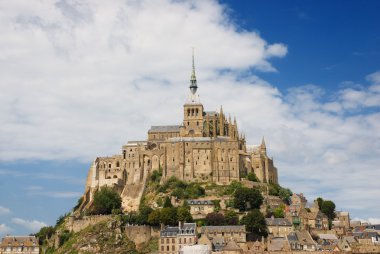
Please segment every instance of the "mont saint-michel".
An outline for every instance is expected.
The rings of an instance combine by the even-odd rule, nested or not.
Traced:
[[[273,159],[268,156],[264,137],[258,145],[248,145],[243,130],[238,129],[237,120],[224,113],[222,105],[218,111],[206,111],[200,99],[193,54],[188,96],[183,105],[183,118],[178,125],[151,126],[147,133],[147,140],[130,141],[123,145],[119,154],[109,157],[96,157],[88,172],[84,193],[70,212],[58,218],[55,226],[42,227],[38,234],[27,236],[5,236],[0,247],[0,254],[17,253],[151,253],[170,254],[215,253],[224,254],[275,253],[282,254],[332,251],[336,253],[380,253],[379,225],[372,225],[352,220],[348,211],[337,211],[335,203],[322,197],[309,201],[305,195],[281,186]]]
[[[227,185],[234,181],[238,181],[252,171],[262,183],[278,184],[278,173],[272,159],[268,157],[264,138],[259,146],[247,146],[244,133],[239,130],[236,120],[226,116],[221,106],[219,111],[206,111],[198,96],[198,89],[193,56],[193,61],[188,98],[183,107],[183,122],[179,125],[173,125],[151,126],[147,134],[147,140],[141,141],[130,141],[123,146],[120,154],[110,157],[99,157],[95,159],[89,171],[86,184],[86,191],[81,209],[90,208],[94,193],[103,186],[113,187],[120,193],[123,202],[122,207],[124,211],[132,211],[137,210],[146,182],[147,176],[156,170],[162,169],[162,183],[173,176],[187,182],[209,182],[223,185]]]

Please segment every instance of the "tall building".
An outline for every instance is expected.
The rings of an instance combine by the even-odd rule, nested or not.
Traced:
[[[219,111],[206,111],[199,98],[193,55],[188,99],[183,106],[183,121],[178,125],[172,125],[152,126],[148,131],[148,139],[143,141],[131,141],[122,147],[121,154],[110,157],[97,157],[90,168],[87,180],[84,206],[91,204],[93,193],[102,186],[112,186],[120,192],[123,200],[123,209],[136,211],[147,176],[155,170],[162,170],[162,182],[173,176],[188,182],[211,182],[225,185],[234,180],[238,181],[249,173],[254,172],[262,183],[278,183],[277,171],[272,159],[267,156],[266,145],[264,139],[260,145],[247,150],[245,135],[239,131],[236,119],[227,118],[221,106]]]

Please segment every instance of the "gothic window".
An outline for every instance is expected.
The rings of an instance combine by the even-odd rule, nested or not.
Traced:
[[[191,115],[194,116],[194,109],[191,109]]]
[[[199,122],[197,120],[197,126],[199,126]]]
[[[123,158],[126,159],[126,150],[123,150]]]
[[[187,123],[188,127],[189,125],[189,120]]]
[[[196,115],[198,115],[198,107],[196,110]]]
[[[190,109],[187,109],[187,116],[190,116]]]
[[[109,166],[110,169],[111,167],[111,163],[110,162],[108,166]]]
[[[116,163],[116,167],[120,167],[120,164],[118,160]]]

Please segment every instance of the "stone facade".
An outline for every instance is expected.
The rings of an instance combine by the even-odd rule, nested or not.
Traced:
[[[210,200],[187,200],[187,204],[189,205],[191,214],[193,219],[202,219],[206,217],[207,215],[208,214],[214,212],[215,207],[214,203]]]
[[[247,146],[245,136],[238,129],[236,119],[227,118],[221,106],[220,111],[205,111],[197,93],[197,82],[193,68],[189,98],[183,106],[183,119],[181,125],[152,126],[148,132],[148,139],[144,141],[131,141],[122,147],[121,154],[109,157],[99,157],[95,159],[89,171],[87,179],[84,200],[80,210],[90,206],[92,202],[94,193],[103,186],[110,186],[117,190],[122,198],[124,211],[130,211],[137,210],[141,195],[144,189],[147,176],[155,170],[162,170],[162,182],[173,176],[188,182],[213,182],[217,184],[229,184],[232,180],[240,181],[241,177],[246,175],[250,172],[254,172],[262,183],[278,183],[278,173],[272,159],[268,157],[264,138],[259,146]]]
[[[196,228],[196,223],[185,223],[179,222],[179,227],[166,227],[160,231],[159,248],[159,254],[175,254],[179,252],[183,246],[194,245],[197,243]]]

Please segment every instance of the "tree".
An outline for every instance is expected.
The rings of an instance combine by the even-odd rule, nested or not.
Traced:
[[[141,225],[144,224],[148,224],[148,220],[150,213],[154,212],[152,211],[154,210],[150,207],[144,204],[141,204],[139,208],[139,212],[137,216],[137,223]]]
[[[321,209],[320,210],[332,221],[335,217],[335,207],[336,207],[334,202],[329,200],[324,200],[322,203]]]
[[[248,172],[247,178],[249,181],[258,182],[259,182],[259,181],[255,173],[254,172],[250,172],[249,174]]]
[[[227,211],[224,216],[225,216],[225,224],[228,225],[237,225],[239,221],[237,214],[235,211],[230,211],[232,210],[228,211]]]
[[[282,207],[279,207],[275,209],[273,213],[274,217],[277,218],[284,218],[284,215],[285,217],[284,211]]]
[[[166,225],[172,225],[172,226],[176,225],[178,221],[177,218],[177,209],[173,207],[168,207],[161,209],[160,214],[160,222]]]
[[[81,205],[83,201],[83,196],[79,198],[77,202],[77,203],[73,209],[74,211],[78,209]]]
[[[161,213],[159,209],[155,210],[154,210],[149,214],[147,222],[151,225],[154,226],[158,226],[160,223],[160,219]]]
[[[224,215],[220,213],[213,212],[208,214],[207,213],[205,220],[206,218],[207,225],[216,226],[220,225],[224,225],[225,221],[225,219]]]
[[[94,198],[92,210],[93,215],[94,214],[111,214],[112,210],[115,209],[120,209],[122,201],[120,195],[114,190],[108,187],[102,187],[100,190],[95,193]]]
[[[290,200],[290,198],[293,194],[291,190],[287,188],[283,188],[281,186],[278,192],[279,197],[286,203],[289,204]]]
[[[193,220],[190,212],[188,207],[184,206],[177,208],[177,217],[178,221],[189,222],[191,222]]]
[[[241,225],[246,225],[246,230],[251,233],[257,237],[261,237],[262,236],[266,237],[268,234],[267,228],[264,216],[261,214],[260,210],[256,209],[251,210],[253,211],[248,212],[248,214],[242,217],[241,221],[240,222]]]
[[[319,209],[321,209],[322,208],[323,198],[319,197],[316,199],[318,204]]]
[[[55,233],[55,229],[51,226],[45,226],[47,227],[42,227],[39,232],[34,235],[38,238],[39,242],[39,244],[42,245],[44,240],[47,239],[48,239]]]
[[[173,206],[169,197],[167,196],[166,196],[163,206],[163,208],[173,207]]]
[[[234,207],[238,209],[240,210],[238,211],[247,211],[251,209],[255,209],[260,207],[263,202],[263,198],[259,190],[255,189],[245,188],[247,187],[240,187],[242,188],[237,188],[234,194]]]

